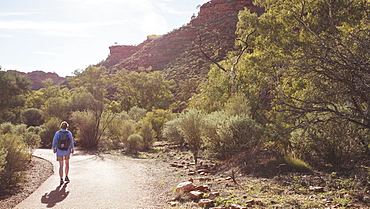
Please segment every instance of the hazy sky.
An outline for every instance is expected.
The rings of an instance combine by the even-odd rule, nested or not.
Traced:
[[[210,0],[0,0],[0,64],[3,70],[16,70],[24,72],[39,70],[47,72],[54,72],[61,76],[72,75],[74,70],[83,69],[92,64],[96,64],[105,59],[109,53],[109,47],[116,42],[120,45],[137,45],[146,40],[147,35],[158,35],[165,34],[190,22],[192,14],[198,14],[199,9],[196,7],[205,3]]]

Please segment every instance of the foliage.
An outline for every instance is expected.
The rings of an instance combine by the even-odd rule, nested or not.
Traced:
[[[129,109],[128,114],[131,120],[135,121],[133,122],[137,122],[139,121],[145,117],[147,113],[147,110],[146,110],[142,108],[140,108],[136,106],[133,107]]]
[[[308,165],[308,164],[301,160],[296,158],[286,157],[285,158],[273,160],[269,162],[268,161],[268,166],[276,168],[279,168],[279,170],[294,172],[308,172],[312,171],[312,167]]]
[[[24,96],[28,94],[30,89],[29,87],[30,81],[24,76],[14,71],[9,71],[5,72],[0,70],[0,86],[1,90],[0,95],[1,100],[0,101],[0,123],[7,122],[11,122],[16,123],[20,121],[19,114],[20,116],[20,108],[24,106]]]
[[[165,80],[163,75],[159,72],[153,72],[149,73],[143,72],[129,72],[125,70],[121,70],[116,74],[115,78],[117,86],[117,94],[116,98],[121,101],[122,106],[123,110],[129,111],[128,110],[135,106],[148,110],[157,109],[165,109],[169,108],[174,101],[174,97],[170,90],[171,90],[171,82]]]
[[[195,163],[197,163],[197,158],[202,145],[203,145],[203,141],[201,136],[203,123],[204,121],[204,113],[201,111],[193,109],[192,109],[180,114],[178,120],[178,124],[186,143],[188,143],[188,144],[193,155],[195,160]]]
[[[180,145],[184,144],[185,140],[184,137],[181,132],[179,124],[179,119],[177,118],[174,119],[165,123],[163,128],[162,131],[162,136],[170,141]]]
[[[140,134],[143,138],[143,149],[147,149],[146,150],[150,149],[155,141],[156,137],[156,133],[153,129],[152,127],[152,123],[151,123],[148,121],[143,120],[140,124],[139,136]]]
[[[232,156],[245,150],[251,150],[255,149],[258,145],[262,143],[263,135],[263,128],[253,120],[247,116],[237,115],[229,115],[226,113],[221,111],[210,114],[205,117],[202,131],[202,135],[205,139],[208,150],[213,155],[219,158],[224,159],[230,158]]]
[[[1,130],[3,134],[11,133],[14,128],[14,125],[10,122],[3,122],[5,123],[1,123],[0,126],[0,130]]]
[[[58,117],[63,119],[61,120],[67,120],[70,116],[70,111],[68,99],[67,99],[60,97],[51,97],[46,101],[44,105],[42,105],[41,110],[43,111],[44,115],[44,119],[48,120],[49,118]]]
[[[104,149],[118,149],[123,148],[125,143],[127,142],[127,138],[132,134],[134,134],[136,129],[135,125],[129,118],[127,114],[128,113],[123,112],[118,114],[114,114],[114,116],[112,120],[107,124],[107,129],[102,140],[99,144],[99,148]],[[105,114],[105,117],[112,117],[112,114]],[[107,121],[110,119],[108,118],[107,118],[103,121]]]
[[[129,152],[136,153],[141,149],[143,141],[143,137],[137,134],[133,134],[131,135],[127,138],[127,142],[128,150]]]
[[[60,128],[60,124],[62,120],[54,117],[55,118],[51,118],[45,123],[41,126],[42,129],[40,133],[41,142],[41,146],[44,148],[51,148],[52,146],[52,142],[55,134]]]
[[[14,134],[2,134],[0,137],[0,159],[2,159],[3,165],[3,169],[0,173],[0,189],[4,189],[16,186],[21,180],[22,173],[20,173],[25,167],[31,158],[31,154],[30,154],[26,144],[23,142],[22,137]]]
[[[150,123],[152,127],[155,132],[157,137],[161,137],[161,134],[164,124],[168,121],[172,120],[175,116],[175,114],[171,113],[170,110],[156,109],[147,113],[145,118],[142,119],[142,123],[143,122],[145,121]]]
[[[99,127],[99,122],[100,122],[96,117],[93,111],[87,111],[83,111],[82,112],[78,111],[72,113],[72,115],[71,119],[77,126],[78,127],[76,137],[76,142],[80,144],[82,148],[97,148],[99,143],[99,140],[98,136],[100,132]]]
[[[300,129],[292,133],[292,145],[298,156],[302,157],[303,159],[310,160],[312,163],[317,165],[322,164],[330,164],[336,168],[345,167],[351,167],[361,162],[361,159],[366,157],[366,153],[361,142],[367,142],[366,136],[367,137],[366,131],[362,129],[356,129],[354,124],[344,120],[345,121],[330,121],[326,123],[324,127],[320,124],[310,126],[304,130]]]
[[[27,128],[27,125],[25,124],[14,125],[8,122],[0,124],[0,134],[12,134],[22,139],[25,144],[31,151],[36,148],[40,147],[41,138],[40,140],[39,132],[40,128]]]
[[[97,103],[96,102],[92,93],[88,91],[86,87],[77,87],[79,88],[74,88],[72,93],[71,95],[70,110],[73,111],[83,111],[89,109],[93,109],[93,104]]]
[[[21,119],[22,123],[26,124],[28,126],[38,126],[42,125],[44,121],[43,122],[43,118],[42,120],[43,115],[42,111],[39,109],[34,108],[30,108],[22,111],[21,115]]]

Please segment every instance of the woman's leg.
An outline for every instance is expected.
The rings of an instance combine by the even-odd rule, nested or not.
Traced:
[[[63,177],[63,173],[64,161],[63,160],[59,160],[59,171],[60,179],[64,178]]]
[[[65,162],[65,173],[67,177],[69,173],[69,159],[66,159]]]

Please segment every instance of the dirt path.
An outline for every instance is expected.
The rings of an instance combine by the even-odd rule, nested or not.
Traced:
[[[58,164],[55,160],[55,156],[50,149],[45,150],[39,149],[33,154],[48,160],[54,164],[54,174],[32,194],[22,202],[15,207],[18,208],[107,208],[162,208],[158,203],[159,198],[153,191],[153,185],[155,186],[157,180],[153,176],[153,169],[132,159],[127,159],[121,158],[118,161],[111,157],[105,157],[101,156],[84,154],[80,152],[76,152],[71,158],[70,173],[70,183],[59,186]]]

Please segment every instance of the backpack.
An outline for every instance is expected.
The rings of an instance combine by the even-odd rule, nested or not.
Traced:
[[[58,149],[66,151],[71,145],[71,139],[70,139],[68,131],[61,131],[63,130],[59,131],[59,133],[57,141],[57,147]]]

